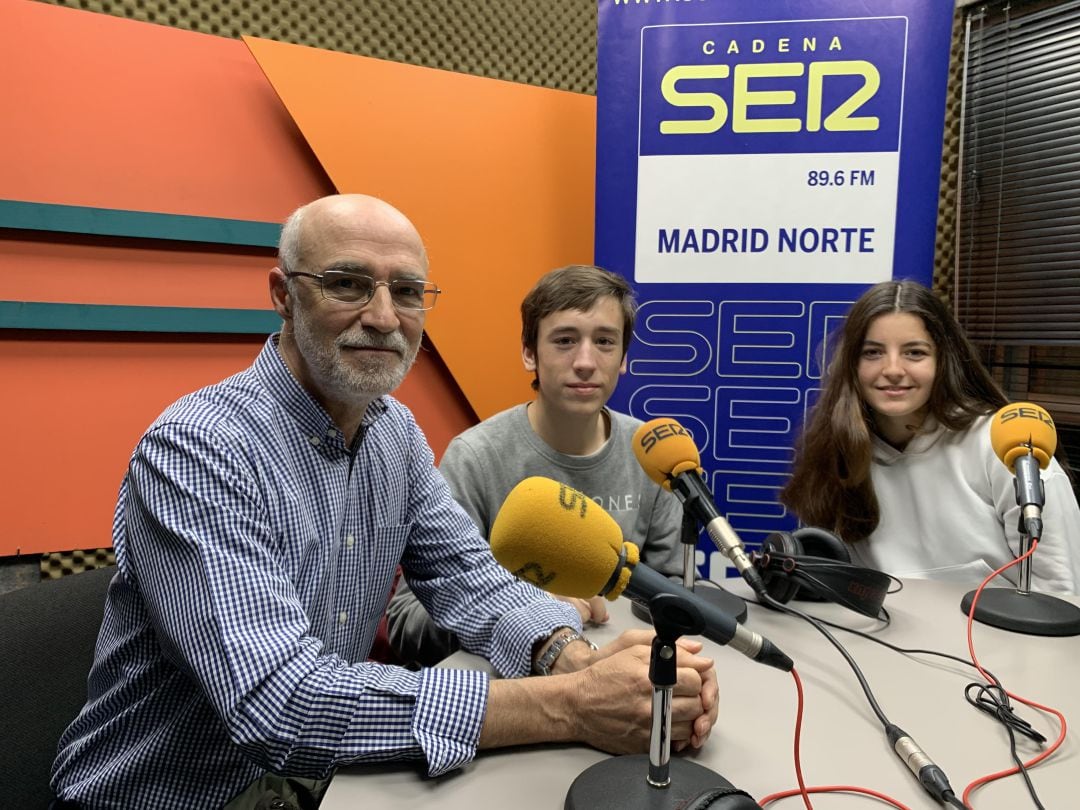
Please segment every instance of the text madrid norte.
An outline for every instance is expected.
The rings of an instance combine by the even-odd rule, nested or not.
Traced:
[[[737,228],[658,228],[658,254],[684,253],[762,253],[772,249],[779,253],[874,253],[873,239],[875,227],[779,227],[773,237],[767,229],[756,227]]]

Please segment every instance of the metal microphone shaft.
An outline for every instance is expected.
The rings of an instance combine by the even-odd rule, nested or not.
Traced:
[[[685,509],[693,514],[705,528],[707,533],[717,547],[732,563],[743,578],[748,582],[759,597],[765,593],[765,587],[759,571],[754,566],[746,552],[741,540],[728,522],[716,509],[712,496],[704,482],[696,473],[691,472],[678,475],[670,479],[671,489],[683,503]]]

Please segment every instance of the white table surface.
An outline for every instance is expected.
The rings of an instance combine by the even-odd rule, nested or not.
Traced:
[[[750,604],[747,626],[767,636],[794,660],[805,690],[801,759],[807,785],[854,784],[886,793],[912,808],[939,808],[894,754],[847,664],[823,636],[803,621]],[[428,780],[419,765],[352,766],[338,771],[321,806],[327,810],[343,808],[468,808],[511,807],[522,810],[558,810],[575,776],[607,755],[581,745],[548,745],[480,753],[474,761],[451,775]],[[964,698],[964,685],[976,679],[974,669],[936,657],[901,655],[851,633],[833,631],[860,664],[887,718],[908,732],[949,777],[958,796],[974,778],[1012,766],[1006,733],[998,723],[969,705]],[[796,786],[792,749],[797,697],[792,675],[757,664],[735,652],[707,642],[705,654],[715,657],[720,687],[720,718],[706,747],[692,758],[758,798]],[[1080,722],[1080,637],[1052,638],[1021,635],[975,624],[975,650],[982,664],[1000,678],[1008,690],[1062,711],[1068,720]],[[893,620],[888,628],[835,605],[797,602],[808,613],[875,634],[897,646],[930,648],[966,658],[965,618],[958,605],[967,588],[950,584],[912,580],[885,601]],[[1050,760],[1030,772],[1045,808],[1080,808],[1080,767],[1076,734],[1072,731]],[[975,810],[1009,810],[1033,806],[1019,776],[1012,776],[976,790],[970,798]],[[612,620],[588,632],[601,645],[627,628],[646,626],[631,614],[628,600],[611,604]],[[881,802],[857,795],[815,794],[814,808],[885,807]],[[1020,705],[1019,713],[1052,741],[1059,735],[1056,719]],[[460,653],[449,663],[472,668],[485,662]],[[1038,751],[1027,738],[1017,737],[1024,761]],[[783,808],[802,807],[801,798],[789,798],[772,806]],[[742,596],[750,593],[740,580],[726,586]]]

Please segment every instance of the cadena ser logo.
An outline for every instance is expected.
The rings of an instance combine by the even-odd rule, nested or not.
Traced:
[[[907,20],[901,16],[880,18],[653,26],[642,29],[640,149],[641,155],[839,152],[896,152],[899,146]]]
[[[1018,418],[1027,419],[1033,419],[1054,427],[1054,423],[1052,417],[1045,411],[1041,408],[1034,406],[1018,406],[1013,408],[999,411],[999,421],[1003,424]]]
[[[639,441],[643,453],[648,454],[658,442],[671,437],[678,436],[690,436],[687,430],[676,422],[670,422],[666,423],[662,423],[641,435]]]

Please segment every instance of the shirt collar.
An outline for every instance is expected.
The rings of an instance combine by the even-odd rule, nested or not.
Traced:
[[[268,338],[253,365],[254,372],[280,406],[295,419],[306,435],[323,439],[335,437],[342,442],[341,432],[324,408],[297,380],[285,362],[278,348],[280,336],[279,331]],[[362,428],[370,427],[388,408],[384,397],[378,397],[370,404],[361,421]]]
[[[874,457],[878,462],[891,463],[905,456],[909,457],[926,452],[938,442],[947,430],[944,426],[940,424],[932,414],[928,414],[917,432],[902,451],[893,447],[880,437],[875,434],[871,434],[872,445]]]

